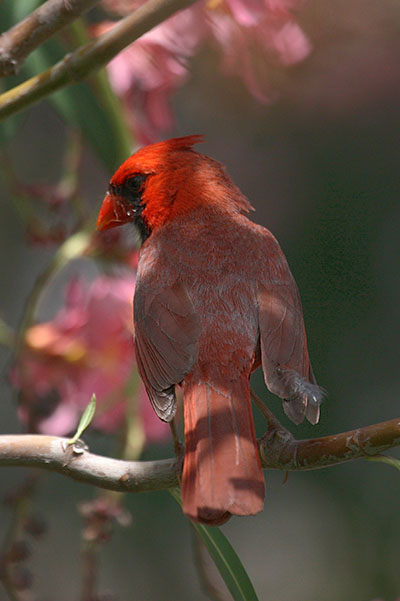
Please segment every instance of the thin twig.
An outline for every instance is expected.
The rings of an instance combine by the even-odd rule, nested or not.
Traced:
[[[29,106],[55,91],[65,86],[82,80],[95,71],[103,66],[124,48],[148,31],[165,20],[176,12],[193,4],[195,0],[149,0],[133,13],[120,21],[110,30],[97,39],[69,54],[51,68],[4,93],[0,97],[0,120]]]
[[[265,403],[255,392],[251,387],[250,390],[250,395],[257,408],[262,414],[266,421],[268,426],[268,432],[280,432],[288,436],[293,438],[291,434],[287,429],[283,427],[279,421]]]
[[[91,232],[83,230],[79,230],[63,242],[54,255],[52,260],[43,272],[38,277],[25,304],[25,308],[14,350],[15,355],[18,356],[25,342],[25,335],[27,330],[32,324],[41,301],[49,281],[71,261],[80,257],[85,253],[89,246],[91,239]]]
[[[0,76],[16,74],[23,62],[30,53],[57,32],[94,6],[99,0],[48,0],[20,22],[14,25],[11,29],[0,36]]]
[[[33,497],[38,479],[38,473],[24,479],[24,483],[16,489],[9,491],[6,497],[12,512],[7,531],[0,549],[0,580],[7,594],[10,601],[33,601],[34,597],[32,592],[29,587],[21,591],[16,581],[18,581],[18,574],[15,569],[29,557],[29,550],[25,538],[26,534],[25,529],[27,519],[31,511]]]
[[[97,542],[89,541],[91,542],[85,542],[83,548],[81,555],[82,582],[81,601],[91,601],[96,598],[95,595],[96,587],[98,579],[99,567],[98,563],[99,561],[99,546]]]
[[[64,475],[103,488],[123,492],[142,492],[172,488],[177,486],[183,462],[173,459],[146,462],[117,460],[92,454],[80,446],[66,447],[66,439],[41,435],[0,435],[0,466],[31,466],[55,471]],[[286,470],[308,470],[326,467],[352,460],[378,455],[389,449],[400,445],[400,418],[322,438],[298,441],[293,438],[286,439],[282,436],[269,437],[268,433],[260,439],[259,448],[264,468]]]
[[[5,322],[0,316],[0,346],[4,346],[11,350],[15,349],[14,348],[15,342],[15,333],[13,329],[5,323]]]

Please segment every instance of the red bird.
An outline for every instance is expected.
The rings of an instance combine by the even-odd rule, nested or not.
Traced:
[[[249,387],[250,373],[261,364],[266,384],[270,391],[282,398],[284,411],[296,425],[306,417],[313,424],[317,423],[322,393],[315,381],[309,359],[299,293],[285,257],[276,240],[268,230],[250,221],[246,215],[253,207],[233,183],[220,163],[193,150],[191,146],[203,140],[200,135],[168,140],[142,148],[123,163],[113,176],[98,217],[97,228],[102,230],[133,221],[139,228],[143,241],[139,261],[134,302],[135,346],[139,371],[155,413],[164,421],[172,421],[176,410],[175,387],[183,386],[185,435],[185,455],[182,480],[183,510],[191,519],[210,524],[221,524],[232,515],[250,515],[262,511],[265,489],[252,415]]]

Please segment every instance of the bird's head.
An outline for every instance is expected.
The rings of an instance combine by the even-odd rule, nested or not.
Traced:
[[[146,239],[153,230],[181,215],[186,214],[201,206],[225,206],[241,212],[247,212],[252,208],[247,200],[234,185],[220,163],[196,152],[192,148],[194,144],[203,141],[203,137],[198,135],[171,139],[144,147],[128,158],[118,169],[110,180],[109,187],[98,215],[97,229],[101,231],[133,221],[139,229],[142,239]]]

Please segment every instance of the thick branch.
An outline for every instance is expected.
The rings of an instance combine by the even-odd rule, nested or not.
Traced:
[[[348,461],[378,455],[389,449],[400,445],[400,418],[334,435],[314,439],[296,440],[286,431],[272,429],[262,437],[259,445],[263,466],[269,468],[287,470],[306,470],[317,469],[334,465]]]
[[[79,445],[72,447],[66,447],[66,439],[56,437],[37,435],[0,435],[0,466],[27,466],[47,469],[99,487],[124,492],[142,492],[172,488],[178,485],[178,479],[181,469],[180,461],[175,459],[143,462],[131,462],[107,458],[93,454]],[[378,455],[388,449],[400,445],[400,418],[347,432],[316,439],[297,441],[286,431],[272,428],[260,441],[260,453],[264,468],[287,470],[308,470],[326,467],[352,460]]]
[[[79,445],[66,446],[67,439],[42,435],[5,435],[0,437],[0,466],[15,466],[36,467],[58,472],[71,478],[103,488],[119,491],[141,492],[171,488],[177,485],[178,479],[177,475],[180,471],[179,462],[175,459],[139,462],[118,460],[97,455],[90,453]]]
[[[171,16],[176,12],[193,4],[194,0],[149,0],[133,13],[120,21],[110,30],[97,39],[71,53],[51,68],[4,93],[0,97],[0,120],[23,109],[66,85],[82,80],[96,70],[103,66],[124,48],[145,33]]]
[[[20,22],[15,25],[8,31],[0,36],[0,76],[16,74],[21,64],[31,52],[58,31],[95,5],[100,0],[48,0]]]

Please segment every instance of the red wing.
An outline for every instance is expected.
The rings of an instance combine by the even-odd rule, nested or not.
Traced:
[[[165,289],[153,298],[147,307],[146,296],[141,289],[140,282],[136,287],[134,303],[135,341],[138,369],[155,412],[163,421],[172,421],[176,408],[175,385],[181,382],[191,370],[197,359],[198,349],[198,340],[200,333],[200,322],[187,291],[182,283],[177,282],[171,287]]]
[[[276,260],[280,270],[279,279],[273,278],[269,281],[264,281],[259,285],[258,296],[260,340],[261,354],[264,377],[269,390],[283,399],[283,408],[290,419],[297,424],[302,422],[305,416],[313,425],[319,421],[319,406],[323,396],[322,391],[316,384],[309,359],[301,303],[297,287],[284,257],[279,255]]]

